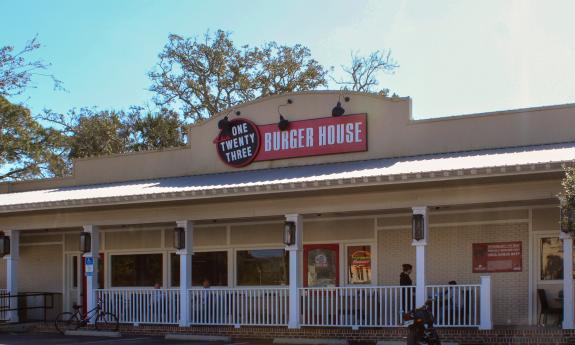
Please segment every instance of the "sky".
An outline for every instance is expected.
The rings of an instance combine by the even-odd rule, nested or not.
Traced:
[[[232,33],[232,39],[239,44],[259,45],[269,41],[292,45],[299,43],[309,47],[313,56],[323,65],[339,71],[341,65],[349,65],[351,52],[366,54],[376,50],[391,49],[392,55],[401,67],[392,75],[380,74],[380,86],[412,99],[414,118],[425,118],[559,104],[575,103],[575,0],[460,0],[456,1],[318,0],[267,1],[117,0],[82,1],[72,0],[0,0],[0,46],[11,45],[21,48],[27,40],[37,35],[43,46],[34,56],[52,64],[49,71],[65,83],[66,92],[52,90],[49,80],[36,80],[35,88],[10,101],[27,104],[35,113],[45,108],[61,112],[80,107],[93,106],[103,109],[126,109],[132,105],[151,105],[152,94],[147,90],[151,83],[147,74],[158,61],[158,54],[166,43],[169,33],[190,37],[202,36],[207,30],[223,29]]]

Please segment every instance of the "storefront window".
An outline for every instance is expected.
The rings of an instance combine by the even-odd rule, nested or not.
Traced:
[[[237,284],[240,286],[255,286],[278,285],[285,285],[289,284],[289,262],[287,252],[283,249],[273,249],[269,250],[249,250],[237,251]]]
[[[540,245],[540,265],[541,269],[540,276],[540,280],[563,280],[563,241],[557,237],[549,237],[547,238],[542,238]]]
[[[195,252],[192,259],[192,286],[201,286],[206,278],[211,286],[228,286],[228,256],[226,251],[220,251],[216,252]],[[180,256],[174,253],[171,256],[171,286],[180,286]]]
[[[157,283],[161,284],[163,275],[162,264],[162,254],[136,254],[132,255],[111,255],[111,270],[112,286],[117,287],[128,287],[132,286],[151,287]]]
[[[371,265],[371,246],[348,246],[347,248],[348,284],[371,284],[371,274],[372,270]]]

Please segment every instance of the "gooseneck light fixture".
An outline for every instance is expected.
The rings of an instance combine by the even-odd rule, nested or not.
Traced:
[[[277,110],[280,119],[278,123],[278,128],[281,130],[279,131],[284,131],[288,129],[289,127],[289,121],[281,114],[280,109],[280,108],[291,104],[294,102],[290,99],[287,99],[287,103],[286,104],[282,104],[278,106]]]
[[[345,111],[341,104],[341,93],[338,98],[338,101],[336,105],[332,110],[332,116],[334,117],[338,117],[344,115]],[[349,102],[350,98],[346,96],[347,97],[344,97],[345,102]]]
[[[221,135],[229,137],[232,133],[231,132],[231,128],[229,119],[228,115],[233,111],[231,109],[222,119],[218,121],[218,128],[221,132]],[[241,111],[237,110],[235,113],[236,117],[241,115]]]

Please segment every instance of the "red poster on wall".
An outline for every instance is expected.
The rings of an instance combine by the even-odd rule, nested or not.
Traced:
[[[474,243],[472,246],[473,258],[472,262],[473,268],[473,273],[481,273],[490,272],[494,273],[499,272],[522,272],[522,242],[497,242],[495,243]]]
[[[262,125],[258,126],[260,134],[260,150],[254,161],[261,161],[308,156],[314,156],[340,153],[359,152],[367,150],[367,114],[356,114],[337,117],[331,117],[290,122],[287,130],[280,131],[277,124]]]

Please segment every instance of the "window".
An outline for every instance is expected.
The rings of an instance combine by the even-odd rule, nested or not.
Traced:
[[[540,280],[563,280],[563,241],[558,237],[547,237],[545,238],[541,238],[540,245]],[[574,257],[574,265],[575,263],[575,255]]]
[[[227,251],[219,251],[217,252],[196,252],[192,257],[192,286],[201,286],[204,279],[208,280],[211,286],[228,286],[228,268]],[[180,256],[173,253],[171,255],[171,286],[180,286]]]
[[[371,247],[367,245],[362,246],[347,246],[347,268],[348,284],[371,284],[372,265],[371,256]]]
[[[163,272],[162,267],[162,254],[134,254],[130,255],[111,255],[111,274],[112,286],[117,287],[144,286],[153,286],[157,283],[162,283]]]
[[[283,249],[270,249],[268,250],[249,250],[237,251],[237,285],[242,286],[281,285],[285,285],[289,284],[289,262],[287,252]]]

